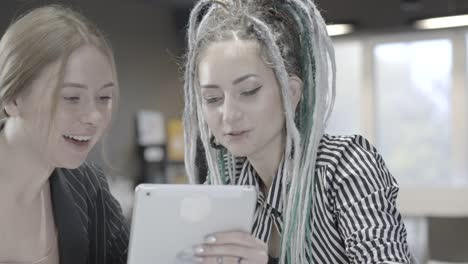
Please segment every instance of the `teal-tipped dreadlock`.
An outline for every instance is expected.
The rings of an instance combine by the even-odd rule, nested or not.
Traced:
[[[283,8],[289,13],[296,23],[299,29],[299,38],[301,49],[301,63],[302,75],[304,86],[302,100],[303,100],[296,112],[296,123],[301,136],[301,146],[308,146],[310,138],[306,135],[310,135],[312,129],[314,125],[314,121],[312,117],[315,110],[315,102],[316,98],[315,91],[316,86],[315,79],[315,66],[314,51],[312,48],[312,42],[311,37],[313,33],[310,31],[310,27],[304,26],[309,24],[306,14],[300,9],[293,5],[285,4]],[[307,214],[305,218],[312,221],[313,199],[307,201],[303,201],[307,204],[303,207],[297,202],[301,201],[300,193],[298,192],[295,196],[295,204],[288,205],[294,208],[293,215],[297,215],[297,210],[305,210],[306,214]],[[311,236],[312,232],[309,225],[306,225],[307,233],[309,235],[304,237],[308,244],[311,245]],[[311,174],[312,180],[311,186],[307,186],[312,194],[315,182],[315,177]],[[306,155],[301,155],[300,167],[303,168],[306,161]],[[296,218],[292,223],[291,230],[296,230],[298,222]],[[289,246],[288,253],[292,250]],[[288,240],[286,244],[291,245]],[[307,87],[311,87],[311,89],[306,89]],[[290,264],[290,259],[287,260]]]

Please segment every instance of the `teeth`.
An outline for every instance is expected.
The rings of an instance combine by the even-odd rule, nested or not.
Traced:
[[[79,141],[83,142],[91,140],[92,137],[90,136],[79,136],[63,135],[67,138],[73,139]]]

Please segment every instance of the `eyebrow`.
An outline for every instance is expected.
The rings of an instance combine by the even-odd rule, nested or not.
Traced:
[[[88,86],[79,83],[69,82],[64,82],[63,85],[63,87],[70,87],[84,89],[88,89]],[[110,82],[105,84],[99,89],[108,88],[106,87],[111,87],[115,86],[113,82]]]
[[[254,74],[247,74],[243,76],[239,78],[238,78],[231,83],[234,84],[234,85],[239,83],[251,77],[258,77],[258,75]]]
[[[251,77],[258,77],[258,75],[254,74],[247,74],[243,76],[236,79],[231,83],[234,85],[235,85],[242,82]],[[219,86],[214,84],[207,84],[200,87],[205,88],[219,88]]]

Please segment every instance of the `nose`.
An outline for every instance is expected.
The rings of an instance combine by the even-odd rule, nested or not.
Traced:
[[[81,115],[80,117],[80,121],[84,124],[92,125],[93,126],[97,126],[101,120],[102,119],[102,115],[93,99],[87,104],[85,105]]]
[[[222,109],[223,122],[224,122],[229,124],[234,123],[241,119],[243,116],[243,112],[242,108],[239,103],[236,99],[228,96],[226,96],[224,100],[224,103]]]

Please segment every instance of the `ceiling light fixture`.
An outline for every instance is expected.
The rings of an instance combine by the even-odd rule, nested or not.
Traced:
[[[330,37],[331,36],[336,36],[341,35],[348,34],[354,31],[354,25],[350,24],[333,24],[331,25],[327,25],[327,31]]]
[[[431,18],[427,19],[417,20],[414,24],[415,28],[424,30],[431,29],[448,28],[455,27],[468,26],[468,15],[458,15],[456,16],[450,16]]]

